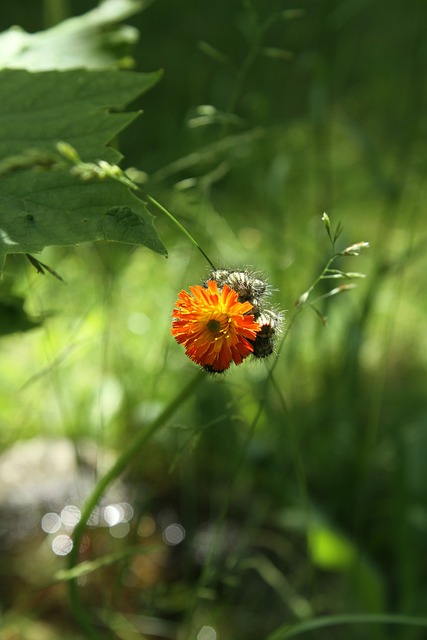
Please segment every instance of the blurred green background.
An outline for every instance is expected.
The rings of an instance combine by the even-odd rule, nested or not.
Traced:
[[[145,189],[173,212],[219,266],[250,267],[267,275],[274,289],[273,299],[291,321],[295,301],[321,272],[331,250],[320,216],[325,211],[345,228],[338,247],[369,240],[369,252],[340,261],[340,268],[367,273],[356,289],[322,303],[327,326],[308,308],[296,317],[270,380],[267,365],[247,363],[223,376],[211,377],[147,446],[103,504],[98,526],[91,526],[86,542],[88,560],[134,546],[143,551],[81,580],[82,599],[100,618],[114,637],[214,640],[280,640],[280,628],[318,616],[369,613],[423,616],[427,610],[427,391],[426,298],[422,283],[426,266],[427,4],[421,0],[174,1],[159,0],[126,22],[141,32],[134,54],[138,71],[165,70],[162,82],[133,106],[145,112],[119,139],[124,163],[146,173]],[[44,321],[38,329],[3,337],[0,343],[0,471],[2,639],[84,638],[71,617],[66,586],[51,579],[65,561],[53,541],[73,530],[64,507],[80,506],[97,476],[137,432],[159,414],[197,370],[169,334],[170,316],[178,291],[205,279],[208,264],[167,218],[157,217],[157,228],[169,251],[169,259],[127,246],[103,245],[48,249],[42,257],[67,283],[38,275],[20,255],[8,259],[1,287],[25,298],[28,314]],[[303,637],[319,638],[423,640],[427,632],[417,626],[364,624],[317,628]],[[30,32],[46,28],[49,3],[15,1],[0,8],[1,30],[17,23]],[[96,5],[78,0],[53,4],[77,16]],[[54,514],[51,525],[41,524],[45,514]]]

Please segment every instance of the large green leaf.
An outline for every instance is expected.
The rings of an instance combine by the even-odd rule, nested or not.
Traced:
[[[111,179],[85,182],[71,173],[67,166],[44,168],[40,158],[53,158],[58,141],[65,141],[75,148],[85,162],[95,162],[100,159],[113,163],[120,159],[120,152],[106,145],[136,117],[136,113],[112,112],[133,100],[154,85],[160,78],[159,72],[145,74],[120,71],[100,71],[78,70],[32,73],[22,70],[5,70],[0,72],[0,210],[0,269],[6,254],[39,252],[47,245],[70,245],[86,241],[107,240],[143,245],[165,256],[167,251],[159,238],[153,225],[153,218],[146,210],[144,205],[126,185]]]
[[[140,11],[145,3],[141,0],[105,0],[99,6],[80,16],[70,18],[49,29],[35,33],[28,33],[21,28],[15,26],[0,34],[0,68],[23,68],[34,71],[83,67],[90,68],[104,68],[114,66],[128,66],[133,62],[127,55],[127,49],[137,41],[139,35],[136,29],[127,25],[117,25],[118,22]]]

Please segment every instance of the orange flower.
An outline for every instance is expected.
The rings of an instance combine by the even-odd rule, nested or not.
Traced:
[[[232,361],[238,366],[253,350],[252,342],[260,330],[260,326],[255,320],[253,314],[249,313],[254,306],[248,301],[242,303],[238,301],[238,293],[225,284],[219,291],[217,281],[209,280],[204,287],[199,285],[190,287],[191,295],[185,291],[181,291],[173,313],[172,334],[178,342],[185,347],[187,356],[196,363],[213,372],[220,372],[228,369]]]

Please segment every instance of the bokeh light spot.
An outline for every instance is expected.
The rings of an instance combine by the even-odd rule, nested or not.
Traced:
[[[126,502],[122,502],[118,505],[122,510],[122,522],[128,522],[133,518],[134,512],[133,506]]]
[[[163,539],[165,543],[171,546],[175,546],[179,544],[184,540],[185,536],[185,530],[183,526],[177,523],[174,523],[167,526],[164,530],[163,535]]]
[[[217,638],[217,634],[214,628],[210,626],[206,625],[202,627],[197,635],[197,640],[216,640]]]
[[[69,535],[64,534],[60,534],[53,539],[52,544],[52,549],[55,554],[60,556],[64,556],[70,553],[73,547],[73,542]]]
[[[123,515],[123,510],[121,506],[117,504],[111,504],[104,508],[103,515],[104,519],[106,523],[110,526],[116,525],[122,521]]]
[[[61,519],[63,524],[67,527],[73,528],[79,521],[81,516],[81,513],[79,508],[73,505],[67,505],[62,509],[61,514]]]
[[[61,525],[61,518],[57,513],[49,512],[44,515],[41,521],[41,527],[44,532],[49,533],[55,533],[60,529]]]

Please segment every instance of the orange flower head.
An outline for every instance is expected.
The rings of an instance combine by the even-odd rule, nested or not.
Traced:
[[[239,302],[237,292],[233,290],[226,284],[219,290],[216,280],[209,280],[205,287],[199,285],[190,287],[191,294],[185,291],[180,291],[173,315],[173,319],[171,331],[176,340],[185,347],[186,355],[194,362],[213,372],[221,372],[229,368],[231,363],[241,364],[244,359],[254,351],[252,342],[261,328],[259,324],[250,312],[253,306],[249,301]]]

